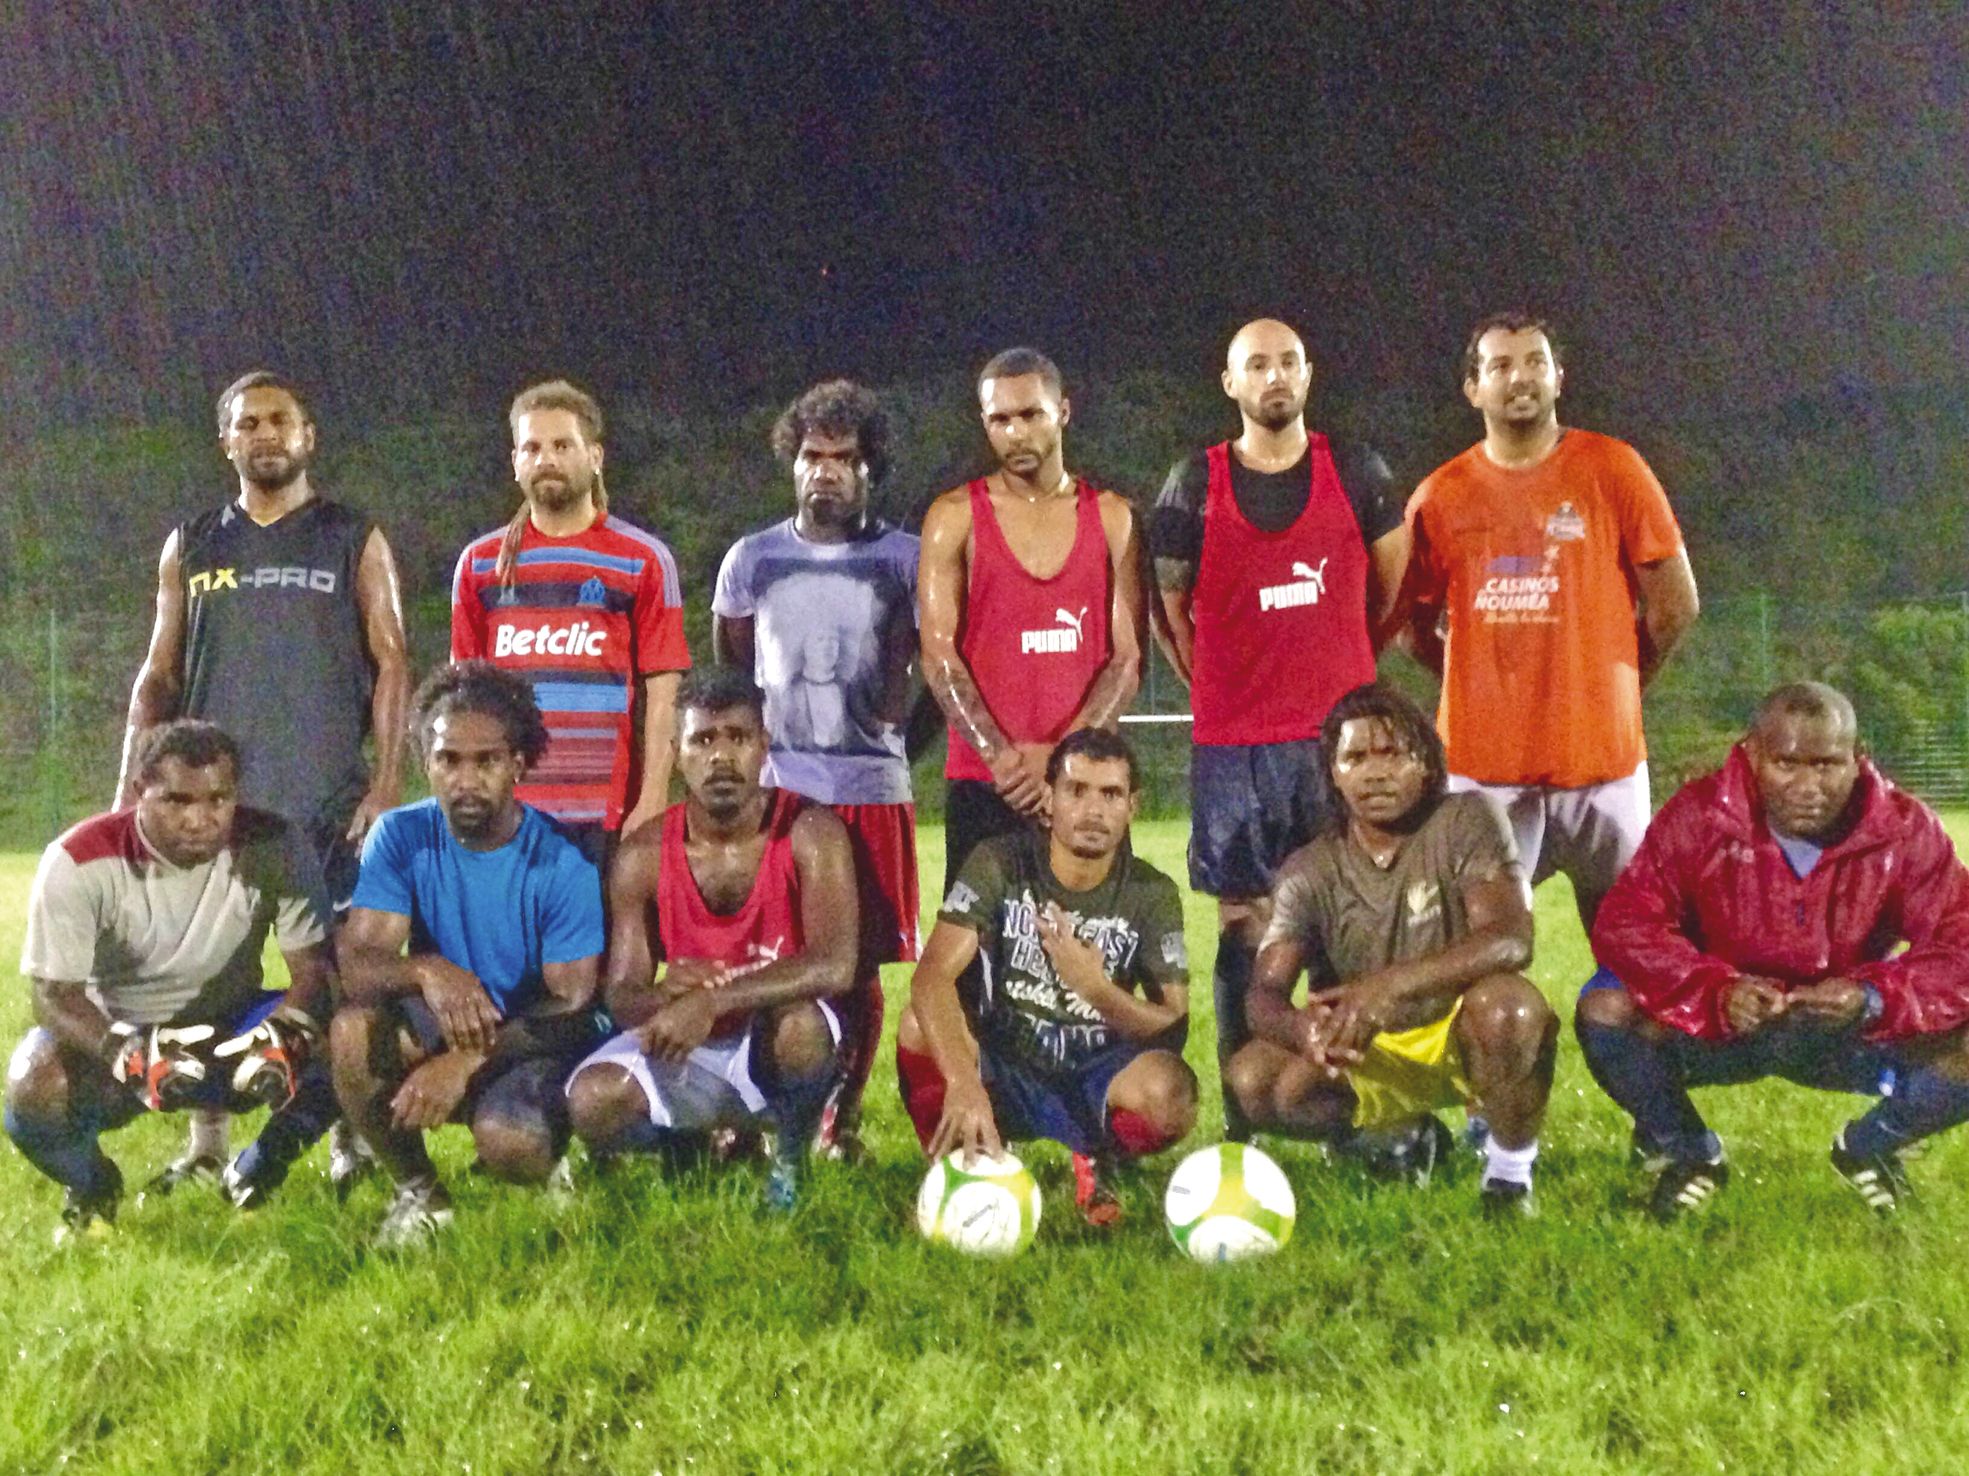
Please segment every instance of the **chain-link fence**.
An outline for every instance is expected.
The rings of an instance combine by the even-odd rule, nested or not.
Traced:
[[[1656,799],[1719,762],[1763,694],[1782,681],[1810,677],[1832,682],[1854,697],[1867,745],[1888,774],[1933,803],[1969,802],[1969,591],[1944,597],[1828,607],[1787,604],[1759,594],[1710,600],[1687,642],[1646,696],[1646,716]],[[83,602],[17,598],[0,606],[0,760],[14,780],[0,800],[0,846],[38,847],[64,826],[110,803],[127,700],[148,632],[147,611],[107,610]],[[1127,733],[1144,761],[1147,814],[1181,814],[1187,806],[1187,694],[1159,657],[1153,662]],[[443,606],[427,603],[411,611],[411,650],[421,665],[441,658],[445,647]],[[1426,703],[1433,702],[1433,680],[1405,657],[1389,655],[1382,673]],[[935,818],[941,805],[940,752],[919,761],[917,791],[925,819]]]

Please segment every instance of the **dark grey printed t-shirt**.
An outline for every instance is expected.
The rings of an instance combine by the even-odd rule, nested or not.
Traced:
[[[984,983],[980,1012],[981,1042],[995,1055],[1033,1072],[1053,1076],[1071,1075],[1080,1063],[1119,1041],[1097,1012],[1061,984],[1039,940],[1034,921],[1047,902],[1055,902],[1073,919],[1076,936],[1096,943],[1103,953],[1109,978],[1117,985],[1154,999],[1165,986],[1187,986],[1189,979],[1179,891],[1172,879],[1124,849],[1103,884],[1085,892],[1071,892],[1059,883],[1048,862],[1046,838],[1035,832],[983,841],[967,858],[940,911],[941,919],[978,933]]]
[[[1513,837],[1489,802],[1475,793],[1450,794],[1403,844],[1385,870],[1343,832],[1323,834],[1293,853],[1283,865],[1273,890],[1273,915],[1263,945],[1293,938],[1306,948],[1308,975],[1324,984],[1344,982],[1391,965],[1437,953],[1470,932],[1463,896],[1464,885],[1491,880],[1518,863]]]

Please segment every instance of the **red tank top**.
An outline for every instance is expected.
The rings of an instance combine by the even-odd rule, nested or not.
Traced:
[[[730,914],[714,913],[706,904],[691,871],[685,846],[688,805],[674,803],[664,815],[659,862],[657,909],[660,943],[666,960],[701,959],[723,963],[743,972],[796,953],[804,946],[797,869],[791,842],[791,827],[806,802],[790,791],[775,790],[765,818],[766,840],[754,884],[740,910]],[[713,1035],[726,1035],[743,1028],[750,1013],[722,1016],[713,1027]]]
[[[1366,613],[1368,555],[1355,512],[1341,483],[1324,435],[1309,436],[1310,491],[1305,509],[1294,523],[1275,534],[1258,530],[1239,512],[1231,485],[1229,443],[1210,447],[1202,553],[1191,605],[1195,630],[1192,687],[1193,739],[1205,745],[1251,745],[1317,737],[1326,713],[1338,698],[1376,675]]]
[[[1098,506],[1099,492],[1082,479],[1076,482],[1076,532],[1072,549],[1058,573],[1047,579],[1034,578],[1021,564],[1002,534],[984,479],[969,484],[973,531],[967,596],[958,634],[958,648],[993,719],[1013,742],[1054,742],[1064,736],[1097,673],[1110,659],[1111,569]],[[945,772],[948,778],[990,781],[991,774],[982,757],[952,727]]]

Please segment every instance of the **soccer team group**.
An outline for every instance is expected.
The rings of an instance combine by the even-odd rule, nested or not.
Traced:
[[[117,805],[48,845],[33,883],[22,964],[35,1016],[8,1069],[5,1129],[29,1162],[67,1191],[58,1234],[106,1234],[124,1189],[100,1136],[148,1111],[188,1111],[191,1141],[151,1190],[213,1180],[235,1207],[260,1205],[321,1136],[338,1190],[379,1169],[394,1185],[379,1244],[421,1242],[453,1217],[424,1134],[464,1123],[484,1172],[517,1183],[564,1181],[573,1136],[595,1157],[680,1148],[764,1157],[766,1202],[792,1207],[809,1153],[858,1156],[862,1099],[883,1030],[882,964],[915,963],[894,1056],[901,1097],[927,1154],[1050,1138],[1072,1150],[1077,1209],[1094,1226],[1118,1219],[1113,1166],[1173,1147],[1196,1128],[1199,1080],[1185,1060],[1190,972],[1177,884],[1131,851],[1137,760],[1118,732],[1153,638],[1189,687],[1192,708],[1190,886],[1219,900],[1214,995],[1225,1134],[1305,1137],[1420,1181],[1452,1142],[1439,1110],[1467,1109],[1486,1211],[1528,1213],[1560,1019],[1525,976],[1534,948],[1530,887],[1568,875],[1600,969],[1580,992],[1574,1033],[1593,1078],[1627,1113],[1658,1217],[1694,1210],[1726,1183],[1729,1164],[1688,1089],[1773,1076],[1875,1098],[1832,1142],[1831,1167],[1880,1210],[1901,1202],[1907,1145],[1969,1118],[1969,878],[1935,815],[1868,764],[1848,700],[1814,681],[1772,691],[1719,771],[1687,785],[1651,820],[1641,692],[1698,614],[1690,563],[1661,485],[1627,444],[1560,423],[1561,354],[1544,322],[1510,313],[1475,325],[1460,376],[1484,437],[1401,500],[1380,457],[1307,430],[1308,361],[1289,326],[1259,319],[1232,338],[1222,379],[1240,434],[1177,463],[1148,514],[1066,469],[1069,402],[1056,366],[1029,348],[992,358],[976,385],[995,471],[935,498],[916,537],[870,514],[890,456],[886,413],[867,388],[831,380],[796,398],[770,437],[793,480],[794,514],[730,548],[713,592],[715,664],[689,669],[678,567],[663,542],[608,510],[600,408],[560,380],[523,391],[509,413],[519,510],[457,559],[449,661],[411,693],[396,572],[384,532],[309,484],[316,429],[301,393],[271,372],[246,375],[218,398],[218,433],[239,494],[177,527],[161,553],[152,641],[132,694]],[[910,752],[948,727],[944,901],[921,946]],[[1436,723],[1374,675],[1389,640],[1443,675]],[[414,734],[433,796],[401,806],[403,746]],[[230,1159],[228,1115],[271,1107],[257,1138]],[[267,990],[260,960],[271,935],[290,987]]]

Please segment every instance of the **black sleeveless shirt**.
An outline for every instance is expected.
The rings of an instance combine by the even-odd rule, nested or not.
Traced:
[[[344,827],[368,784],[362,744],[369,727],[373,675],[355,590],[358,564],[372,526],[363,514],[316,497],[268,526],[259,526],[233,501],[178,528],[179,569],[186,601],[183,714],[221,725],[241,745],[241,802],[276,811],[313,831]]]

